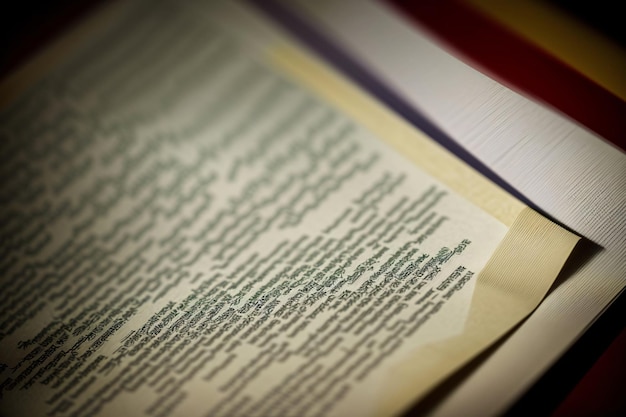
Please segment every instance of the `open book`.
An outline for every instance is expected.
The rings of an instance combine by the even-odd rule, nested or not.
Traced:
[[[579,239],[576,235],[547,220],[490,182],[311,55],[247,4],[231,2],[146,2],[110,5],[2,85],[1,141],[2,173],[1,241],[0,412],[4,415],[106,416],[129,415],[165,416],[394,415],[402,412],[524,319],[539,305]]]

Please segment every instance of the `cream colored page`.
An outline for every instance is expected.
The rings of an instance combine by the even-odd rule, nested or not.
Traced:
[[[424,396],[434,385],[495,341],[534,310],[548,291],[579,238],[527,208],[457,161],[444,150],[324,67],[290,47],[279,47],[272,51],[273,61],[294,77],[314,89],[317,93],[344,109],[363,124],[379,134],[381,139],[404,154],[422,168],[436,175],[455,190],[511,226],[509,230],[478,277],[469,312],[462,331],[457,334],[426,344],[400,355],[385,376],[380,401],[375,405],[376,415],[384,416],[401,412]],[[440,320],[430,322],[434,326],[450,323],[440,315]]]
[[[120,24],[43,80],[2,112],[2,255],[0,410],[6,415],[336,415],[393,412],[420,393],[405,384],[402,398],[386,406],[396,392],[385,392],[395,369],[414,363],[415,352],[457,338],[472,326],[472,293],[480,294],[477,277],[508,231],[508,227],[454,191],[454,181],[437,181],[377,138],[352,115],[282,75],[228,31],[234,22],[216,21],[216,5],[162,3],[132,10]],[[444,374],[438,372],[420,383],[430,386]]]
[[[626,155],[583,128],[552,111],[513,92],[456,59],[435,43],[411,21],[382,1],[342,1],[304,2],[312,7],[306,19],[363,65],[378,79],[417,109],[490,169],[561,223],[602,247],[602,251],[579,257],[580,267],[559,282],[533,313],[495,351],[443,400],[433,415],[499,415],[505,412],[581,335],[620,293],[626,284],[626,222],[624,218],[626,183]]]

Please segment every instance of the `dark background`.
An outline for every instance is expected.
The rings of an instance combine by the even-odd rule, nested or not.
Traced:
[[[11,71],[69,25],[96,7],[106,2],[106,0],[51,0],[47,1],[24,0],[17,2],[8,2],[0,8],[0,77],[3,77]],[[589,1],[548,0],[548,2],[560,8],[570,15],[592,27],[626,49],[626,31],[624,27],[624,17],[620,1],[601,0]]]
[[[603,0],[589,1],[557,0],[548,0],[548,2],[556,6],[571,16],[583,22],[617,43],[626,49],[626,34],[623,7],[620,1]]]

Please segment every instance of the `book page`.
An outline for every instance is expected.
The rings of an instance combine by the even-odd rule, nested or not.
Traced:
[[[289,48],[277,48],[273,53],[274,62],[330,101],[342,107],[357,120],[379,134],[386,143],[399,150],[422,168],[434,174],[463,196],[479,205],[505,223],[512,222],[509,231],[478,277],[471,304],[463,331],[458,334],[421,347],[402,359],[390,370],[376,415],[390,415],[402,410],[410,403],[433,387],[433,381],[438,381],[493,342],[526,316],[539,304],[579,238],[547,220],[528,208],[520,208],[520,204],[458,161],[420,133],[339,78],[326,68],[317,64],[296,50]]]
[[[256,14],[230,3],[162,2],[125,6],[109,27],[5,107],[0,116],[2,155],[0,365],[0,410],[3,415],[117,416],[310,415],[387,415],[397,413],[527,315],[542,299],[577,239],[500,191],[297,50],[287,40],[275,45],[276,36]]]
[[[460,383],[441,394],[436,409],[430,401],[428,415],[501,415],[538,381],[597,320],[626,287],[626,155],[595,134],[541,104],[516,93],[476,70],[445,49],[416,24],[384,1],[342,1],[304,2],[301,17],[340,50],[334,52],[337,57],[343,52],[380,83],[376,93],[395,98],[414,111],[408,118],[420,114],[469,153],[470,159],[481,163],[560,223],[602,248],[596,251],[581,251],[577,258],[579,265],[566,277],[561,278],[534,312]],[[363,72],[355,69],[349,76],[359,79]],[[420,124],[420,118],[413,118],[412,123]]]

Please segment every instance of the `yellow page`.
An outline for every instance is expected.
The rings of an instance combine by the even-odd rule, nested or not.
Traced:
[[[172,415],[176,416],[235,415],[390,415],[400,412],[531,312],[549,287],[578,239],[517,202],[317,62],[298,51],[254,13],[239,4],[162,1],[124,6],[109,26],[6,106],[0,116],[2,131],[1,241],[0,410],[3,415]]]
[[[376,415],[388,415],[398,413],[431,389],[439,381],[496,340],[532,311],[543,298],[579,239],[574,235],[549,221],[501,190],[433,142],[329,71],[293,49],[280,47],[272,51],[273,60],[279,66],[335,104],[373,131],[383,140],[413,161],[421,168],[444,182],[458,193],[511,227],[478,277],[470,308],[463,331],[456,335],[418,348],[396,363],[388,373]],[[449,324],[444,320],[439,325],[444,334],[442,323]]]

